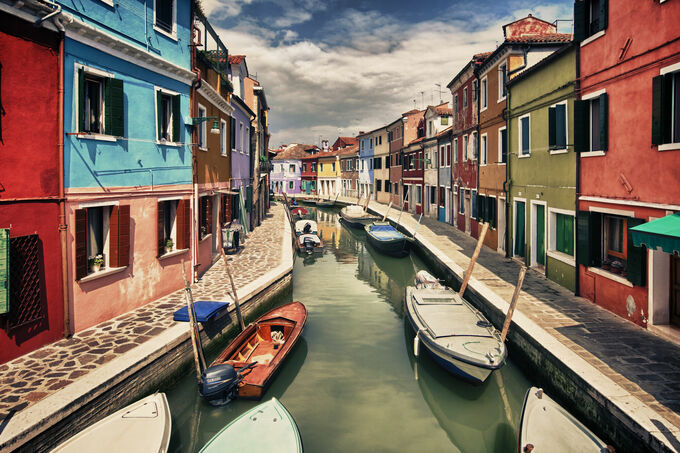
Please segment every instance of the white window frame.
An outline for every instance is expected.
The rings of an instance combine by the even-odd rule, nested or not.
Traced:
[[[246,124],[244,131],[245,132],[243,137],[244,143],[243,142],[244,151],[243,151],[245,155],[250,155],[250,127]]]
[[[157,0],[154,0],[153,7],[153,27],[155,31],[159,33],[176,41],[178,40],[177,35],[177,0],[173,0],[173,17],[172,32],[169,32],[157,26],[156,21]]]
[[[680,142],[672,142],[658,145],[658,151],[667,151],[676,150],[680,149]],[[661,68],[659,74],[660,75],[664,75],[677,72],[680,72],[680,63],[675,63],[675,64]],[[672,109],[671,122],[672,127],[675,121],[674,115],[676,114]],[[675,131],[671,130],[671,135],[674,135]],[[672,99],[671,104],[673,105],[676,103]],[[673,88],[672,92],[674,93],[677,91]],[[680,114],[680,112],[677,113]]]
[[[486,75],[481,79],[480,84],[480,92],[481,90],[480,103],[481,101],[480,111],[485,111],[488,107],[488,80]]]
[[[226,120],[222,119],[220,121],[221,134],[220,141],[221,146],[220,149],[220,154],[225,157],[227,156],[227,152],[229,145],[227,141],[227,124]]]
[[[589,130],[590,130],[588,138],[588,151],[580,153],[579,158],[590,157],[596,157],[605,155],[605,151],[600,150],[592,151],[592,132],[591,128],[592,122],[591,114],[592,110],[590,104],[588,107],[588,114]],[[589,93],[585,95],[582,95],[581,100],[585,101],[589,101],[593,99],[597,98],[602,94],[606,93],[606,89],[601,89],[594,92]]]
[[[503,95],[503,78],[501,74],[502,74],[501,67],[505,67],[505,71],[507,74],[508,70],[508,64],[506,59],[505,61],[499,64],[498,67],[498,96],[497,103],[499,103],[505,100],[507,96],[507,89],[506,91],[506,95]]]
[[[103,208],[102,225],[102,253],[104,260],[104,264],[103,266],[106,271],[111,270],[110,265],[110,253],[106,252],[110,250],[110,218],[112,207],[119,205],[118,202],[113,203],[109,202],[82,203],[78,209]],[[87,235],[86,244],[87,248],[88,268],[88,275],[84,278],[94,275],[100,275],[102,272],[90,272],[89,266],[90,252],[90,225],[89,216],[88,216],[86,233]],[[81,282],[85,279],[81,277]]]
[[[463,162],[467,162],[469,160],[468,157],[469,136],[469,135],[464,133],[463,138]]]
[[[85,74],[101,78],[115,78],[114,74],[106,71],[76,63],[74,65],[74,102],[75,100],[74,110],[75,114],[73,118],[74,123],[73,130],[77,130],[79,134],[75,136],[80,139],[92,139],[106,141],[116,141],[115,137],[110,136],[103,133],[89,133],[79,130],[80,106],[78,83],[78,70],[82,68]],[[104,89],[102,89],[101,97],[102,108],[101,114],[102,118],[101,122],[103,130],[105,130],[105,97]]]
[[[531,113],[518,117],[518,158],[526,158],[531,156],[531,116],[530,114]],[[529,146],[526,154],[523,153],[522,144],[523,139],[522,130],[522,120],[526,118],[528,119],[528,135],[529,133],[528,142]]]
[[[198,132],[198,145],[199,150],[206,152],[208,151],[207,142],[207,120],[204,120],[199,123]],[[203,104],[198,103],[198,116],[202,118],[207,117],[207,109]]]
[[[476,151],[479,144],[479,135],[477,131],[473,131],[470,135],[472,139],[472,159],[473,161],[478,160],[479,156],[477,155],[476,157],[475,152]]]
[[[575,256],[570,256],[557,250],[556,247],[556,215],[559,214],[571,216],[574,223],[573,233],[574,232],[573,242],[574,246],[574,255],[576,252],[576,242],[575,211],[556,208],[548,207],[548,237],[546,254],[550,257],[565,263],[574,267],[576,266],[575,260]]]
[[[502,131],[506,131],[506,146],[507,144],[507,126],[503,126],[498,129],[498,159],[497,164],[500,165],[506,165],[506,162],[503,162],[502,136]]]
[[[155,143],[166,146],[182,146],[182,143],[176,141],[177,137],[172,137],[173,141],[162,141],[157,138],[159,134],[158,127],[158,97],[157,93],[159,92],[163,95],[172,96],[177,96],[181,95],[177,92],[165,89],[165,88],[154,86],[154,99],[155,131]],[[174,119],[171,115],[170,125],[171,123],[171,130]]]
[[[567,100],[562,101],[552,105],[549,107],[555,107],[558,105],[565,105],[565,148],[560,148],[554,149],[549,151],[551,155],[560,154],[564,154],[568,152],[568,139],[569,135],[568,126],[568,121],[569,117],[568,110],[568,104]]]
[[[244,131],[243,122],[239,121],[239,138],[242,139],[238,141],[241,143],[237,143],[237,148],[240,147],[239,151],[242,155],[244,153],[243,146],[244,141],[245,143],[244,135]]]
[[[458,161],[457,151],[458,147],[458,137],[455,137],[453,141],[453,148],[452,152],[453,156],[453,162],[455,165]]]
[[[479,165],[482,166],[486,166],[488,161],[488,138],[487,133],[485,133],[480,135],[480,161]]]
[[[465,110],[468,106],[468,87],[464,87],[463,92],[463,107]]]
[[[445,153],[445,161],[446,167],[450,167],[451,165],[451,144],[450,142],[446,144]]]

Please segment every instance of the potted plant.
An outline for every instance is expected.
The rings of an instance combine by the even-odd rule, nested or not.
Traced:
[[[168,253],[172,251],[173,249],[174,242],[173,241],[171,238],[167,238],[165,241],[165,252]]]
[[[90,263],[90,268],[92,272],[99,272],[104,263],[104,259],[102,254],[99,254],[89,259]]]

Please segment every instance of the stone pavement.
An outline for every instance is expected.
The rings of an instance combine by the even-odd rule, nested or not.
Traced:
[[[118,358],[177,324],[172,318],[173,311],[185,306],[185,291],[181,289],[133,311],[78,333],[71,338],[58,341],[0,366],[0,431],[6,420],[48,396],[63,389],[104,364]],[[250,233],[239,253],[230,257],[231,271],[238,291],[280,264],[282,260],[281,246],[284,230],[282,226],[287,220],[283,205],[272,205],[270,213],[260,226]],[[230,300],[231,288],[223,262],[219,259],[192,288],[194,300]]]

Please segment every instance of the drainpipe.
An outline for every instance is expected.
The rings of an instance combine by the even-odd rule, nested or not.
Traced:
[[[198,278],[196,267],[198,263],[198,186],[197,163],[197,129],[192,125],[191,137],[192,171],[192,185],[193,187],[191,200],[192,210],[192,228],[191,235],[193,247],[191,258],[193,282],[196,282]],[[201,33],[199,28],[193,25],[192,30],[191,55],[191,69],[196,75],[196,79],[192,81],[190,103],[190,115],[193,119],[197,114],[197,92],[202,83],[201,72],[196,63],[196,43],[195,39],[197,33],[199,44],[201,41]],[[192,8],[192,17],[194,16],[193,7]]]
[[[69,337],[72,335],[71,324],[69,290],[67,235],[67,230],[66,203],[64,197],[65,192],[64,185],[64,116],[63,112],[64,108],[64,48],[65,34],[63,30],[60,33],[58,65],[59,80],[58,81],[58,132],[57,145],[58,167],[59,207],[59,230],[61,250],[62,282],[63,314],[64,318],[63,325],[63,333],[64,337]]]
[[[575,153],[576,155],[576,170],[575,211],[576,215],[574,220],[575,224],[575,241],[574,248],[575,270],[575,295],[580,296],[580,270],[578,262],[578,242],[579,238],[578,219],[579,197],[580,191],[580,180],[581,182],[580,173],[580,155]],[[575,66],[576,72],[575,93],[580,93],[580,45],[575,44]]]

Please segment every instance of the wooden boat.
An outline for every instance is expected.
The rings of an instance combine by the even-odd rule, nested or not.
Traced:
[[[327,200],[319,199],[315,201],[316,206],[323,207],[330,207],[334,206],[335,202],[335,201],[328,199],[330,200]]]
[[[382,253],[397,257],[403,257],[409,254],[410,241],[408,237],[398,231],[388,222],[375,222],[365,226],[367,240],[369,244]]]
[[[291,211],[291,215],[298,218],[301,218],[305,216],[309,215],[309,211],[305,208],[301,207],[294,207]]]
[[[270,400],[258,405],[243,414],[228,424],[219,432],[201,449],[199,453],[245,452],[252,453],[301,453],[303,449],[299,430],[292,416],[283,405],[275,397]]]
[[[542,389],[532,387],[527,391],[524,401],[520,423],[518,442],[518,452],[524,452],[529,443],[534,448],[528,451],[535,453],[542,453],[547,452],[556,453],[581,452],[586,453],[590,452],[597,453],[609,451],[606,444],[567,411],[545,394]]]
[[[238,397],[254,399],[260,399],[270,383],[272,378],[299,338],[307,318],[307,309],[301,302],[293,302],[274,309],[263,315],[241,332],[214,361],[209,369],[215,366],[227,364],[232,366],[236,372],[249,365],[251,366],[239,382],[237,390]],[[215,399],[208,402],[217,400],[220,395],[215,395]]]
[[[343,208],[340,212],[340,219],[346,223],[351,227],[356,228],[363,228],[367,225],[376,222],[379,217],[372,215],[365,211],[363,207],[356,205],[350,205]]]
[[[61,444],[52,451],[62,453],[81,453],[90,451],[105,452],[145,453],[154,452],[167,452],[171,434],[171,415],[168,403],[164,393],[156,393],[127,406],[92,425]]]
[[[453,374],[473,383],[483,383],[492,372],[504,365],[507,354],[507,350],[497,331],[480,312],[450,288],[440,285],[435,278],[421,270],[416,280],[416,287],[408,286],[405,292],[405,308],[406,316],[416,333],[414,341],[414,352],[416,356],[421,342],[437,363]],[[424,274],[430,277],[423,278]]]
[[[305,254],[309,255],[315,253],[323,253],[324,249],[324,244],[317,234],[302,234],[296,238],[295,244],[295,248],[298,253]]]

